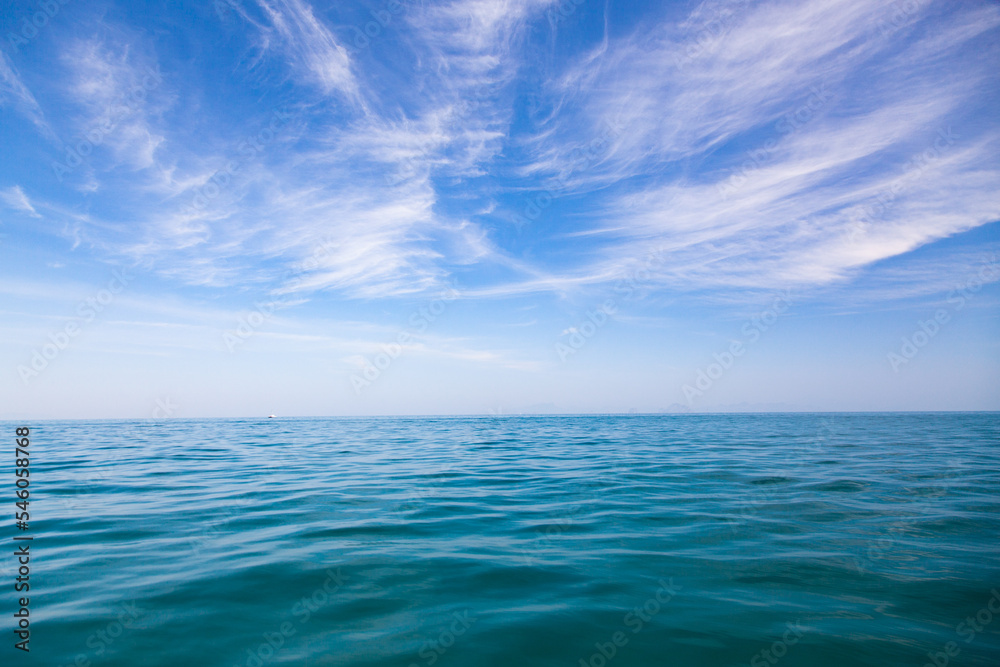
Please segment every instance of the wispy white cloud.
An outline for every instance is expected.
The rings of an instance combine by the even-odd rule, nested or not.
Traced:
[[[67,114],[65,155],[52,167],[60,180],[73,173],[75,186],[85,192],[95,192],[105,184],[103,175],[120,167],[136,171],[159,172],[157,152],[165,140],[164,133],[157,128],[159,114],[171,105],[173,99],[163,84],[163,76],[153,56],[140,52],[129,34],[120,34],[109,30],[108,35],[70,41],[61,55],[67,76],[64,94],[75,113]]]
[[[316,18],[311,7],[301,0],[258,0],[258,4],[268,19],[267,26],[261,26],[265,32],[267,48],[279,50],[297,71],[304,74],[325,93],[338,92],[358,103],[360,94],[358,84],[352,72],[349,54],[324,24]]]
[[[45,138],[54,138],[54,134],[46,120],[39,105],[34,96],[21,79],[17,71],[9,60],[6,54],[0,51],[0,108],[11,106],[31,121]]]
[[[157,272],[185,283],[209,286],[255,286],[281,294],[332,289],[353,296],[373,297],[417,292],[432,288],[445,274],[434,263],[440,256],[429,242],[443,235],[458,239],[463,232],[460,226],[447,226],[433,215],[434,193],[424,182],[391,189],[378,179],[374,184],[356,180],[338,189],[329,188],[291,167],[279,164],[273,167],[248,166],[234,196],[198,212],[183,205],[190,197],[176,197],[181,206],[149,219],[136,241],[125,241],[122,250],[138,261],[155,262]],[[253,207],[243,204],[248,184],[253,185]],[[338,167],[327,165],[331,174]]]
[[[555,5],[554,0],[458,0],[438,5],[428,5],[426,11],[409,13],[407,19],[413,31],[414,47],[425,64],[417,73],[420,91],[429,91],[415,111],[416,115],[448,129],[446,142],[448,159],[443,163],[461,174],[486,173],[490,160],[502,150],[513,116],[511,83],[528,63],[520,50],[531,20],[538,19],[545,8]]]
[[[18,185],[6,189],[0,190],[0,198],[9,208],[26,213],[32,217],[38,218],[42,217],[37,212],[20,186]]]
[[[409,357],[423,358],[437,363],[443,360],[451,360],[528,372],[538,371],[547,366],[545,362],[525,358],[516,351],[510,350],[485,349],[471,346],[467,340],[438,336],[424,336],[425,340],[420,340],[400,346],[400,353]],[[354,349],[361,350],[361,354],[352,354],[343,358],[344,362],[357,371],[362,371],[372,363],[370,358],[384,351],[384,342],[369,340],[353,340]]]
[[[374,297],[421,292],[442,285],[447,276],[446,264],[463,265],[478,261],[507,261],[479,226],[462,216],[450,216],[436,209],[439,199],[435,178],[465,178],[485,173],[507,134],[510,120],[509,99],[503,103],[495,90],[512,82],[518,64],[510,57],[518,31],[526,27],[529,14],[550,2],[456,3],[407,13],[408,42],[418,56],[413,88],[422,92],[405,110],[377,97],[393,91],[361,90],[348,54],[308,6],[298,1],[272,2],[260,1],[266,20],[254,22],[267,37],[267,48],[284,55],[302,75],[297,82],[307,88],[321,82],[321,93],[339,92],[362,104],[344,109],[334,124],[325,106],[302,103],[283,135],[249,164],[241,164],[239,176],[205,207],[187,206],[228,158],[223,154],[205,152],[184,157],[197,171],[174,168],[162,189],[170,201],[119,246],[136,259],[160,258],[158,272],[188,283],[214,286],[274,283],[292,267],[296,279],[274,286],[279,293],[335,290],[351,296]],[[252,270],[262,261],[272,268]]]

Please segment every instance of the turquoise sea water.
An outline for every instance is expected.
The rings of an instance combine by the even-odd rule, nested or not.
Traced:
[[[800,665],[1000,665],[1000,414],[771,414],[727,415],[43,422],[31,425],[31,654],[13,650],[13,556],[0,562],[5,620],[0,665],[220,665],[495,666]],[[2,482],[13,520],[13,474]],[[18,532],[7,520],[7,541]]]

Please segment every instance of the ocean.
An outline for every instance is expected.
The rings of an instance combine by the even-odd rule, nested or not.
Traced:
[[[15,427],[30,426],[30,519],[25,530],[14,529],[15,479],[11,465],[1,482],[10,514],[2,563],[3,665],[262,667],[266,665],[643,667],[654,665],[734,666],[999,665],[1000,654],[1000,413],[866,413],[263,419],[5,422],[13,465]],[[30,593],[14,593],[17,545],[30,544]],[[15,649],[20,595],[29,595],[30,653]]]

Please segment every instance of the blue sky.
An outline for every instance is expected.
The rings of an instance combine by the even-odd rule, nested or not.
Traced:
[[[484,0],[311,3],[299,0],[170,2],[6,2],[0,26],[0,142],[0,418],[164,417],[755,410],[1000,410],[1000,83],[1000,4],[985,0],[838,0],[663,2]]]

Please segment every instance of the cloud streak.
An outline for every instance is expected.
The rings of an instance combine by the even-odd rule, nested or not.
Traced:
[[[5,53],[0,52],[0,107],[11,106],[34,124],[38,131],[45,137],[49,139],[54,138],[54,133],[47,122],[35,97],[23,82],[19,74],[10,61]]]
[[[37,212],[20,186],[15,186],[0,191],[0,198],[6,206],[14,210],[26,213],[32,217],[37,218],[41,217]]]
[[[695,15],[672,30],[661,25],[600,47],[601,55],[567,71],[552,92],[574,103],[540,130],[536,173],[553,177],[572,169],[572,158],[565,150],[583,126],[594,136],[611,122],[625,128],[598,163],[567,184],[571,192],[613,191],[587,231],[607,239],[600,254],[623,258],[639,256],[650,244],[667,249],[669,267],[659,280],[675,289],[774,287],[844,280],[860,268],[998,219],[1000,208],[991,193],[1000,185],[996,127],[984,127],[967,112],[992,77],[989,58],[969,60],[988,32],[1000,25],[999,8],[986,6],[934,15],[935,31],[900,30],[886,38],[877,28],[885,10],[869,3],[843,0],[832,2],[703,3],[697,13],[724,17],[717,40],[692,51],[689,36],[698,21]],[[862,209],[884,192],[891,192],[892,204],[858,230]],[[598,262],[586,273],[599,281],[609,267]],[[926,5],[912,21],[929,20]],[[988,49],[995,64],[996,47]]]

